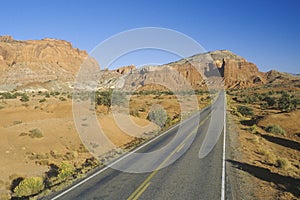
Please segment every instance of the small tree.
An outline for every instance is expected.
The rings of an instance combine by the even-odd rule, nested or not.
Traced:
[[[297,100],[292,96],[288,93],[287,92],[283,92],[282,95],[278,101],[278,108],[282,111],[291,112],[291,111],[296,109],[297,107]]]
[[[111,106],[112,92],[112,90],[110,89],[111,90],[100,92],[101,93],[97,94],[96,101],[97,105],[103,105],[108,107],[109,110]]]

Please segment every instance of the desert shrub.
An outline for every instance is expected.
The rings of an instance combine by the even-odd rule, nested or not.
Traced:
[[[248,130],[252,133],[256,133],[257,129],[257,128],[256,124],[255,124],[251,126],[246,129]]]
[[[272,90],[267,93],[270,95],[274,95],[276,93]]]
[[[268,108],[268,104],[265,102],[264,102],[260,104],[261,109],[263,109],[263,110]]]
[[[1,98],[6,99],[13,99],[17,98],[17,95],[15,94],[9,93],[11,92],[7,92],[5,93],[1,93],[2,98],[1,96]]]
[[[37,129],[33,129],[29,131],[29,136],[33,138],[40,138],[44,136],[42,131],[41,130],[36,128]]]
[[[257,153],[261,155],[265,155],[265,156],[271,153],[267,150],[263,148],[259,148],[261,149],[258,149]]]
[[[42,103],[46,101],[46,99],[44,98],[42,99],[41,100],[40,98],[39,103]]]
[[[275,98],[273,98],[268,96],[264,98],[264,102],[265,100],[267,104],[269,106],[273,106],[277,103],[276,102]]]
[[[75,170],[75,169],[72,165],[62,162],[60,166],[59,167],[59,172],[58,176],[59,180],[63,181],[70,177],[71,176],[72,176]]]
[[[0,105],[0,109],[6,108],[4,106]]]
[[[276,157],[273,153],[269,152],[269,153],[265,155],[265,161],[268,163],[273,165],[273,163],[274,165],[276,161]]]
[[[29,134],[25,132],[23,132],[18,135],[20,136],[27,136]]]
[[[14,190],[15,195],[19,197],[24,197],[33,195],[38,193],[44,189],[44,182],[42,177],[28,177],[30,178],[26,178],[20,182],[20,183]]]
[[[253,143],[254,144],[258,144],[259,142],[259,137],[257,135],[253,135],[253,137],[249,138],[249,141]]]
[[[167,114],[165,110],[161,107],[157,107],[153,109],[149,112],[148,116],[148,120],[149,119],[156,124],[161,127],[163,127],[164,126],[167,119]]]
[[[111,106],[112,90],[108,90],[108,91],[97,92],[96,97],[96,104],[99,105],[103,105],[108,107],[109,109]]]
[[[281,135],[286,135],[286,131],[281,127],[278,125],[268,125],[265,129],[267,132],[276,134]]]
[[[26,94],[22,94],[21,98],[20,99],[21,102],[25,102],[29,101],[29,96]]]
[[[254,109],[244,106],[238,106],[237,111],[243,115],[244,116],[253,116],[254,115],[253,110]]]
[[[61,96],[60,98],[59,96],[59,100],[62,101],[66,101],[66,99],[65,98]]]
[[[291,165],[291,164],[289,160],[285,158],[278,158],[275,162],[275,166],[279,168],[286,169],[292,166]]]
[[[20,120],[15,120],[17,121],[13,121],[13,125],[17,125],[22,123],[22,121]]]
[[[139,110],[133,110],[135,111],[130,111],[130,115],[137,117],[140,117],[140,115],[138,111]]]
[[[295,100],[295,97],[286,92],[283,92],[281,97],[279,98],[278,103],[278,109],[281,109],[279,110],[289,112],[296,109],[297,107],[298,102],[296,98]]]
[[[50,98],[50,96],[49,92],[45,92],[44,94],[46,98]]]

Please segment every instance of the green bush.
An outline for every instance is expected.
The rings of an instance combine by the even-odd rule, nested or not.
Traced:
[[[254,115],[253,110],[254,109],[244,106],[238,106],[237,111],[243,115],[244,116],[253,116]]]
[[[61,96],[60,98],[59,96],[59,100],[62,101],[66,101],[66,99],[65,98]]]
[[[47,92],[44,93],[44,94],[46,98],[50,98],[50,94]]]
[[[2,99],[16,99],[17,98],[17,94],[13,94],[9,92],[5,92],[7,93],[2,93],[0,94]]]
[[[72,165],[62,162],[60,166],[59,167],[59,172],[58,176],[59,180],[63,181],[65,180],[74,174],[75,169]]]
[[[286,135],[286,131],[278,125],[268,125],[265,129],[267,132],[276,134],[281,135]]]
[[[252,133],[256,133],[257,129],[257,126],[255,124],[251,126],[246,129],[248,130]]]
[[[286,92],[282,92],[282,96],[279,98],[278,103],[278,108],[282,111],[290,112],[296,109],[297,109],[298,100],[293,96]]]
[[[161,107],[157,107],[153,109],[149,112],[148,116],[148,120],[149,119],[156,124],[161,127],[163,127],[164,126],[167,119],[167,114],[165,110]]]
[[[42,103],[46,101],[46,99],[44,98],[42,99],[41,100],[40,98],[39,103]]]
[[[22,102],[26,102],[29,101],[29,96],[25,94],[22,94],[20,101]]]
[[[44,189],[44,182],[42,177],[28,177],[30,178],[26,178],[20,182],[20,183],[14,190],[15,195],[19,197],[25,197],[33,195],[38,193]]]
[[[286,169],[292,166],[291,165],[291,164],[289,160],[285,158],[278,158],[275,163],[275,166],[279,168]]]
[[[268,97],[264,98],[264,102],[265,100],[269,107],[270,106],[274,106],[276,104],[276,100],[274,98],[267,96]]]
[[[37,129],[33,129],[28,132],[30,132],[29,135],[30,137],[35,138],[39,138],[43,137],[43,132],[40,130],[36,128]]]

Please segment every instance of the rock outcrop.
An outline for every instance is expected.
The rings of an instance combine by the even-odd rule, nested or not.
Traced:
[[[267,83],[266,82],[265,74],[259,71],[256,65],[248,61],[241,57],[236,55],[229,51],[225,50],[221,51],[217,51],[209,53],[212,57],[214,61],[216,66],[219,68],[220,74],[224,77],[225,83],[226,88],[239,88],[250,87],[255,85]]]
[[[159,66],[147,66],[141,69],[136,70],[133,74],[126,76],[127,84],[136,87],[136,88],[150,84],[159,84],[163,83],[168,84],[174,87],[175,86],[179,89],[185,85],[188,85],[194,89],[197,89],[203,87],[214,87],[237,88],[251,87],[257,85],[266,83],[265,74],[259,71],[256,65],[235,54],[226,50],[215,51],[197,55],[168,64]]]
[[[72,44],[66,41],[46,38],[41,40],[31,40],[23,41],[13,40],[13,38],[9,36],[2,36],[0,39],[0,89],[15,89],[19,86],[34,82],[41,83],[55,81],[64,82],[64,83],[72,81],[75,75],[78,71],[83,61],[88,55],[86,52],[72,47]]]
[[[117,69],[116,68],[116,72],[117,72],[123,75],[130,73],[133,73],[131,72],[137,68],[133,65],[129,65],[131,66],[124,66]]]
[[[125,80],[126,86],[136,89],[149,84],[158,84],[166,83],[173,87],[184,87],[187,85],[195,89],[210,85],[219,86],[223,84],[225,88],[244,88],[266,83],[273,80],[274,73],[263,73],[259,71],[256,65],[233,53],[226,50],[214,51],[196,55],[174,62],[158,66],[148,66],[136,69],[133,65],[122,67],[115,70],[99,70],[99,74],[95,74],[95,68],[99,69],[99,65],[94,59],[90,58],[88,62],[84,62],[88,56],[86,52],[73,47],[71,43],[63,40],[52,39],[48,38],[40,40],[33,40],[21,41],[15,40],[10,36],[0,36],[0,90],[10,90],[36,86],[45,89],[71,88],[76,75],[81,65],[86,65],[91,68],[86,71],[86,80],[90,80],[90,76],[99,77],[98,83],[100,88],[119,87],[121,82],[117,82],[121,77]]]

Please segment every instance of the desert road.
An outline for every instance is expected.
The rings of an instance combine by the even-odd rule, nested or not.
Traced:
[[[225,145],[225,137],[226,131],[223,125],[225,120],[224,103],[225,94],[221,91],[216,101],[210,106],[204,109],[181,123],[180,127],[176,126],[166,132],[159,137],[147,143],[140,148],[134,153],[118,160],[111,165],[89,177],[79,182],[63,191],[52,194],[43,199],[80,200],[95,200],[106,199],[110,200],[129,199],[204,199],[212,200],[219,199],[225,199]],[[142,169],[156,169],[148,172],[140,173],[134,173]],[[150,154],[157,150],[161,150],[160,154]],[[213,136],[206,137],[209,133]]]

